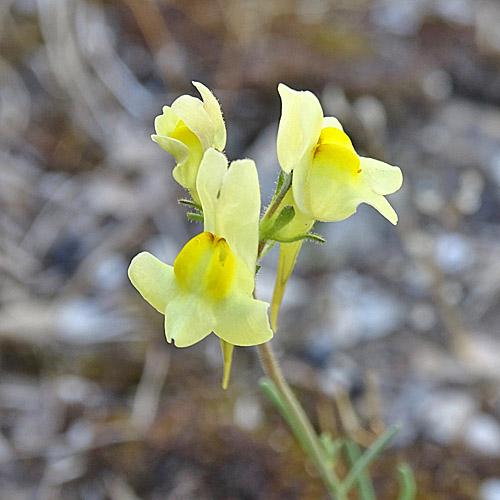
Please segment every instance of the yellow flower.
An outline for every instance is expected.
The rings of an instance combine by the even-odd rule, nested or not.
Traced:
[[[293,169],[292,191],[295,202],[299,210],[314,220],[325,221],[337,221],[345,219],[355,213],[359,204],[366,203],[374,207],[393,224],[397,224],[398,216],[384,196],[398,190],[402,184],[402,174],[399,168],[371,158],[360,157],[353,147],[351,141],[336,118],[323,116],[321,105],[315,95],[308,91],[296,91],[281,83],[278,88],[282,101],[282,114],[278,130],[277,145],[278,159],[283,170],[289,174]]]
[[[191,239],[183,248],[171,266],[162,262],[147,252],[142,252],[134,258],[129,268],[129,278],[144,299],[165,316],[165,331],[168,342],[174,342],[177,347],[185,347],[195,344],[213,332],[221,339],[225,367],[223,387],[227,386],[233,346],[248,346],[261,344],[271,339],[272,335],[267,314],[268,304],[253,298],[258,241],[258,223],[260,211],[260,192],[255,164],[250,159],[233,161],[228,169],[227,157],[213,149],[208,149],[201,163],[196,185],[204,215],[204,232]]]
[[[292,187],[283,200],[277,212],[286,205],[294,206],[295,218],[277,235],[284,241],[307,233],[316,221],[340,221],[354,214],[361,203],[366,203],[374,207],[393,224],[397,224],[397,214],[384,196],[398,190],[402,184],[402,174],[399,168],[371,158],[359,157],[338,120],[333,117],[324,117],[321,105],[315,95],[308,91],[296,91],[281,83],[278,88],[282,101],[282,114],[279,125],[277,141],[277,154],[282,169],[287,173],[293,172]],[[284,292],[302,244],[301,240],[288,243],[281,242],[275,286],[271,303],[271,325],[276,329],[278,314]]]
[[[173,102],[171,107],[164,105],[162,115],[157,116],[155,120],[155,134],[151,136],[158,145],[173,155],[177,164],[173,171],[173,175],[176,181],[191,192],[194,199],[199,203],[199,198],[196,191],[196,179],[199,167],[205,151],[209,148],[214,148],[220,151],[224,149],[226,142],[226,131],[219,103],[209,89],[199,82],[192,82],[201,95],[203,100],[187,95],[182,95]]]

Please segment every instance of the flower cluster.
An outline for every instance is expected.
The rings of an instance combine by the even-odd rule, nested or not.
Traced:
[[[309,91],[294,91],[281,83],[278,89],[282,100],[282,111],[277,140],[277,155],[285,176],[272,202],[260,222],[260,188],[255,163],[248,158],[229,163],[223,152],[226,141],[226,130],[218,100],[203,84],[193,82],[203,100],[185,95],[179,97],[156,118],[153,140],[175,157],[176,165],[173,171],[174,179],[189,191],[204,223],[204,230],[186,243],[171,266],[162,262],[147,252],[142,252],[132,260],[129,270],[130,281],[147,301],[165,316],[166,339],[179,347],[192,346],[213,332],[221,341],[224,364],[223,388],[227,386],[234,346],[253,346],[269,341],[272,337],[267,311],[269,305],[253,297],[257,261],[266,245],[280,243],[280,255],[275,290],[271,307],[271,322],[275,330],[278,310],[285,287],[304,239],[313,236],[309,233],[315,221],[339,221],[352,215],[361,203],[370,204],[393,224],[397,223],[397,215],[384,196],[398,190],[402,182],[401,169],[376,160],[359,156],[337,119],[324,116],[319,100]]]

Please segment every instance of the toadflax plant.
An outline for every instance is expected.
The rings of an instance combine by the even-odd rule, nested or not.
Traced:
[[[286,420],[304,451],[314,463],[332,500],[347,500],[350,490],[357,488],[361,500],[375,500],[375,493],[366,468],[396,434],[398,428],[391,428],[363,453],[355,441],[318,435],[285,379],[269,343],[276,328],[280,303],[303,242],[307,239],[325,241],[310,231],[316,221],[340,221],[354,214],[361,203],[370,204],[392,223],[397,224],[397,215],[385,197],[401,188],[402,174],[400,169],[377,160],[359,156],[337,118],[324,116],[319,100],[310,91],[296,91],[280,83],[278,90],[283,104],[277,139],[277,154],[282,170],[274,197],[260,221],[260,188],[255,163],[249,159],[236,160],[229,163],[223,152],[226,141],[226,130],[219,103],[209,89],[200,83],[193,82],[203,100],[187,95],[180,96],[156,118],[153,140],[172,155],[176,162],[172,177],[191,194],[191,199],[181,200],[196,211],[187,214],[190,219],[204,222],[203,231],[186,243],[171,266],[142,251],[131,262],[128,274],[132,283],[146,301],[165,316],[166,339],[179,347],[191,346],[213,333],[220,338],[223,364],[222,386],[225,390],[229,382],[232,354],[235,346],[258,346],[262,362],[269,378],[263,379],[260,386]],[[269,304],[254,298],[255,276],[260,260],[275,243],[280,245],[276,282],[269,316]],[[414,479],[409,467],[403,465],[400,469],[401,492],[398,500],[411,500],[415,495]],[[341,450],[345,451],[349,465],[348,473],[339,478],[336,467]]]

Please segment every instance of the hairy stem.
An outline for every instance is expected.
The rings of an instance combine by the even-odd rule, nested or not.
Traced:
[[[291,187],[292,179],[292,174],[286,175],[279,191],[275,196],[265,212],[260,222],[260,237],[258,249],[258,254],[257,261],[262,255],[262,253],[267,242],[267,238],[263,237],[263,233],[262,231],[264,227],[273,216],[283,200],[288,191]]]
[[[292,174],[287,174],[279,192],[271,204],[268,208],[264,216],[268,218],[272,217],[282,201],[290,188],[292,184]]]
[[[333,500],[346,500],[339,481],[332,470],[327,466],[327,460],[316,433],[311,423],[290,387],[286,381],[276,358],[269,343],[258,345],[261,361],[266,372],[275,385],[287,407],[290,416],[301,429],[301,433],[306,439],[310,456],[319,472],[330,495]]]

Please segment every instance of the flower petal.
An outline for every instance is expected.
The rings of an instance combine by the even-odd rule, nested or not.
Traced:
[[[202,97],[206,111],[210,117],[214,126],[214,138],[212,146],[221,151],[223,150],[226,144],[226,130],[220,106],[218,101],[209,89],[201,83],[193,81],[192,83],[197,89]]]
[[[208,149],[204,155],[199,168],[196,182],[196,186],[200,199],[203,210],[204,218],[204,230],[216,234],[216,218],[218,207],[218,201],[222,180],[228,168],[228,162],[224,154],[219,152],[214,149]],[[220,233],[216,235],[226,237]]]
[[[382,215],[387,219],[394,225],[396,225],[398,221],[398,216],[394,209],[389,203],[384,196],[383,196],[374,192],[371,196],[367,196],[364,202],[370,205],[376,209]]]
[[[227,169],[227,160],[224,154],[210,148],[205,154],[199,169],[197,181],[197,190],[199,194],[204,214],[205,223],[204,230],[226,239],[231,249],[246,265],[252,273],[254,272],[257,253],[258,239],[258,229],[260,209],[260,190],[255,163],[251,160],[235,160]]]
[[[216,323],[213,309],[202,299],[194,294],[181,293],[167,305],[165,313],[165,331],[168,342],[174,341],[174,344],[178,347],[186,347],[194,344],[202,340],[212,332]]]
[[[323,112],[320,104],[316,96],[308,91],[296,91],[283,84],[279,84],[278,89],[282,102],[282,113],[279,125],[277,139],[277,153],[279,162],[283,170],[288,173],[294,169],[305,153],[311,151],[317,141],[323,121]]]
[[[189,154],[189,148],[185,144],[178,140],[173,138],[161,135],[151,135],[151,139],[159,145],[163,149],[170,153],[175,158],[176,164],[180,164],[184,163],[187,159]]]
[[[164,314],[168,303],[174,298],[178,290],[172,266],[166,264],[147,252],[142,252],[133,259],[129,267],[128,272],[129,279],[145,300],[161,313]]]
[[[292,186],[293,198],[299,210],[304,213],[311,216],[311,218],[316,218],[314,214],[310,212],[306,203],[306,183],[308,179],[309,175],[310,163],[312,160],[312,153],[309,162],[301,162],[296,169],[294,169],[293,175]]]
[[[402,185],[403,179],[402,173],[399,167],[393,166],[378,160],[370,158],[360,157],[360,167],[362,170],[362,175],[366,180],[372,189],[377,193],[383,195],[394,193],[395,191],[399,190]]]
[[[358,172],[359,166],[359,159],[351,150],[337,145],[325,144],[318,146],[308,168],[300,168],[295,171],[292,186],[294,198],[299,209],[316,220],[325,221],[340,221],[355,213],[357,207],[362,200],[358,192],[360,180]]]
[[[176,258],[174,264],[174,273],[178,283],[183,290],[189,293],[198,294],[208,300],[219,300],[228,294],[237,276],[237,259],[233,254],[226,240],[218,237],[209,232],[203,232],[188,241]],[[249,292],[253,291],[253,287]]]
[[[232,285],[232,291],[236,291],[244,294],[251,297],[255,287],[255,268],[257,262],[253,261],[253,267],[249,268],[247,263],[240,258],[239,256],[235,255],[234,275],[233,273],[234,279]]]
[[[347,134],[340,129],[335,127],[325,127],[321,130],[317,145],[338,145],[350,150],[352,153],[356,154],[353,146],[351,140]]]
[[[340,122],[337,118],[333,117],[324,117],[323,121],[322,128],[333,127],[339,129],[343,131],[343,128]]]
[[[254,274],[257,254],[259,233],[260,197],[260,188],[255,163],[249,159],[233,161],[224,176],[220,188],[220,193],[217,205],[215,234],[225,238],[234,253],[243,260],[250,270]]]
[[[214,333],[223,340],[231,344],[238,346],[245,346],[258,345],[268,341],[272,338],[273,333],[269,326],[269,321],[267,313],[268,304],[250,297],[246,297],[241,294],[234,294],[217,304],[217,322],[214,328]]]
[[[198,169],[203,156],[203,151],[198,137],[185,126],[182,134],[178,134],[183,140],[172,137],[168,137],[153,135],[151,137],[158,145],[168,152],[173,155],[176,162],[176,166],[173,170],[172,174],[175,180],[181,185],[192,192],[193,197],[197,197],[195,189]]]
[[[184,122],[187,127],[198,136],[204,150],[205,150],[214,145],[213,140],[215,132],[215,127],[201,100],[188,95],[182,95],[175,100],[172,105],[172,108],[180,119]]]
[[[155,119],[154,123],[156,135],[161,136],[169,136],[171,132],[175,129],[180,119],[172,108],[168,106],[164,106],[162,109],[162,115],[158,115]]]

